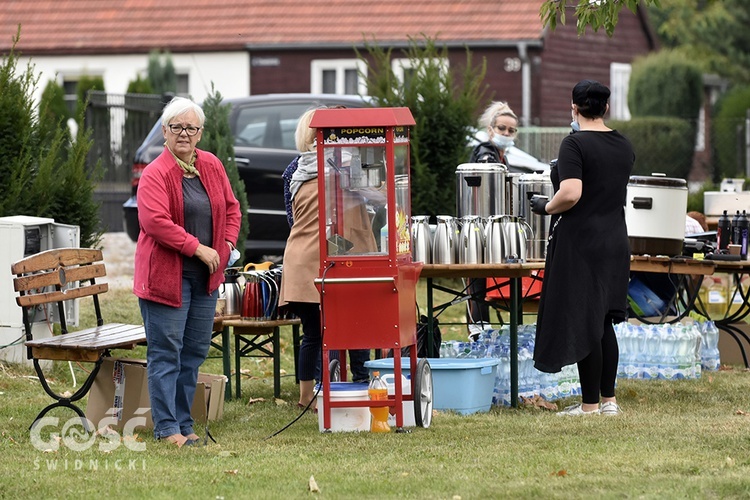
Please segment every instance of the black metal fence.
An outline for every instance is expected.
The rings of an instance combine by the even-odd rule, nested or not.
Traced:
[[[101,203],[100,213],[101,227],[104,231],[123,231],[122,204],[129,198],[131,190],[131,173],[134,155],[137,149],[160,116],[164,103],[163,97],[159,95],[129,94],[112,94],[101,91],[89,91],[89,103],[85,118],[85,126],[92,131],[93,144],[88,156],[87,164],[91,172],[98,164],[101,169],[101,180],[95,192],[95,199]]]

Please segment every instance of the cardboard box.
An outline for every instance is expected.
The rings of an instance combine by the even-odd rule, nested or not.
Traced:
[[[153,428],[148,387],[148,380],[145,360],[118,358],[105,358],[90,390],[85,416],[98,428],[108,425],[120,429],[126,426],[133,429]],[[226,380],[226,376],[200,373],[191,412],[194,421],[202,423],[222,418]]]

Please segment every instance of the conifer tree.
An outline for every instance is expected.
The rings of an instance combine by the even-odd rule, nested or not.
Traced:
[[[198,146],[201,149],[214,153],[222,162],[227,172],[235,196],[240,203],[240,208],[242,215],[242,220],[237,248],[242,253],[238,263],[244,262],[245,256],[245,244],[249,231],[249,225],[247,216],[248,206],[248,200],[244,184],[240,178],[234,154],[234,139],[230,128],[229,119],[230,108],[228,104],[222,105],[223,97],[214,87],[212,82],[211,92],[202,105],[206,120],[201,140]]]

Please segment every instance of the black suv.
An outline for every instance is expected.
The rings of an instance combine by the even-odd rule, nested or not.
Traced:
[[[246,260],[254,262],[274,256],[282,256],[289,231],[284,204],[282,179],[281,175],[286,167],[297,154],[294,135],[298,119],[306,110],[323,105],[343,105],[349,107],[367,107],[368,103],[359,96],[316,94],[267,94],[225,100],[231,107],[229,122],[234,138],[235,158],[240,176],[244,183],[248,199],[249,235],[245,243]],[[135,154],[132,176],[132,197],[123,204],[125,229],[132,240],[137,241],[139,231],[136,196],[138,180],[144,168],[164,150],[160,120],[151,130]]]

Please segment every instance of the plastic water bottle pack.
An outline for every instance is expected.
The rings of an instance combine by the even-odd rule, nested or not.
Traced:
[[[518,361],[518,391],[519,397],[531,398],[538,395],[549,401],[580,394],[580,386],[576,365],[565,366],[560,373],[551,374],[540,372],[534,367],[533,356],[536,329],[534,325],[519,325],[517,357]],[[500,359],[493,394],[493,404],[510,406],[510,339],[509,326],[505,325],[500,329],[484,330],[476,342],[445,341],[441,344],[440,357],[467,358],[481,358],[488,357]]]
[[[663,379],[670,380],[699,378],[703,369],[714,371],[719,368],[718,329],[712,320],[701,323],[683,324],[634,325],[624,322],[615,326],[615,332],[618,339],[620,354],[618,369],[618,378],[648,379]]]

